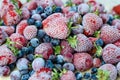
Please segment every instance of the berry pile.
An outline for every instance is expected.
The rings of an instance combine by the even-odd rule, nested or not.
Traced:
[[[104,10],[104,6],[101,4],[91,0],[85,3],[84,0],[68,0],[64,6],[61,0],[26,0],[29,1],[23,4],[18,0],[2,0],[2,6],[0,10],[1,11],[0,16],[0,72],[0,76],[6,76],[10,75],[10,80],[85,80],[116,80],[118,75],[120,75],[120,14],[119,16],[120,11],[115,7],[113,9],[114,13],[108,13]],[[13,69],[17,68],[17,70]]]

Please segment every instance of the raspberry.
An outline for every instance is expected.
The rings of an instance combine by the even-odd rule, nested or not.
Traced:
[[[82,71],[84,71],[90,69],[92,66],[93,59],[92,58],[88,53],[75,53],[74,56],[73,62],[77,70]]]
[[[29,40],[33,38],[37,35],[37,30],[36,26],[32,25],[29,25],[31,26],[27,26],[24,30],[23,33],[26,39]]]

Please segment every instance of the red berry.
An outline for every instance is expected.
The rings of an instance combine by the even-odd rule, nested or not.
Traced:
[[[101,63],[101,60],[98,58],[94,58],[93,61],[93,66],[96,67],[100,67]]]
[[[20,10],[22,10],[22,18],[25,19],[29,19],[30,17],[30,11],[25,7],[24,7]]]

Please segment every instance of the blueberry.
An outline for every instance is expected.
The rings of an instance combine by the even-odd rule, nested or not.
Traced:
[[[49,61],[50,59],[53,63],[56,62],[56,56],[54,55],[50,55],[49,57]]]
[[[46,13],[42,13],[41,16],[42,20],[43,19],[47,18],[47,14]]]
[[[24,56],[24,55],[21,50],[19,50],[17,56],[17,58],[20,58]]]
[[[70,9],[70,11],[78,12],[77,11],[77,6],[72,6]]]
[[[37,11],[36,10],[32,10],[31,13],[33,15],[37,13]]]
[[[61,7],[59,7],[57,6],[54,11],[55,13],[59,12],[63,12],[62,11]]]
[[[11,71],[15,69],[16,65],[16,63],[12,63],[8,65]]]
[[[85,79],[89,79],[91,76],[91,74],[89,73],[85,73],[84,76]]]
[[[50,6],[48,6],[44,9],[44,13],[48,14],[46,15],[51,15],[53,10],[52,11],[52,7]]]
[[[56,59],[58,64],[63,64],[64,62],[64,57],[61,55],[57,55]]]
[[[21,80],[28,80],[30,76],[29,74],[24,74],[23,76],[22,74]]]
[[[32,38],[30,41],[32,47],[37,47],[39,44],[39,40],[36,38]]]
[[[104,43],[102,39],[98,39],[96,42],[96,45],[103,46]]]
[[[44,42],[50,42],[51,40],[50,36],[46,35],[45,35],[43,39]]]
[[[42,22],[40,21],[35,21],[35,25],[38,29],[42,28]]]
[[[28,69],[24,69],[26,70],[20,70],[21,75],[23,75],[28,73]]]
[[[91,80],[98,80],[96,74],[92,74],[91,76]]]
[[[109,20],[106,22],[111,25],[114,18],[113,15],[109,15]]]
[[[42,30],[38,30],[37,36],[39,36],[37,37],[41,39],[45,36],[46,32],[45,34],[44,30],[40,29]]]
[[[31,46],[30,47],[29,45],[28,50],[29,55],[31,52],[31,54],[34,53],[35,48]]]
[[[34,72],[36,71],[32,70],[28,72],[30,73],[29,74],[30,76],[34,74]]]
[[[51,39],[51,43],[54,47],[55,46],[59,45],[60,41],[59,39]]]
[[[30,17],[33,19],[36,21],[36,20],[41,21],[42,21],[42,19],[40,15],[41,14],[34,14]]]
[[[29,25],[33,25],[35,22],[36,21],[32,18],[31,18],[27,20],[27,22]]]
[[[45,67],[50,68],[52,69],[54,66],[54,65],[51,60],[47,60],[46,63]]]
[[[97,72],[97,67],[96,69],[95,67],[91,69],[91,72],[92,74]]]
[[[26,47],[22,47],[21,51],[23,55],[24,54],[28,54],[28,48]]]
[[[36,12],[40,14],[44,11],[43,7],[42,6],[38,6],[36,9]]]
[[[66,63],[63,65],[63,69],[64,68],[68,70],[74,71],[74,65],[71,63]]]
[[[29,54],[28,53],[27,58],[29,61],[33,61],[34,59],[34,55],[33,54]]]
[[[16,71],[11,72],[10,76],[10,80],[20,80],[21,76],[20,71],[18,70],[14,70]]]
[[[77,72],[75,73],[76,79],[77,80],[82,80],[82,76],[83,78],[82,73],[78,72]]]

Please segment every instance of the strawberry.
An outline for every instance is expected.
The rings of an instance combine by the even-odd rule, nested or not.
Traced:
[[[94,58],[93,61],[93,66],[96,67],[100,67],[101,63],[101,60],[98,58]]]
[[[14,34],[15,28],[13,26],[0,26],[2,30],[4,30],[7,34],[9,37],[13,32]]]
[[[80,4],[84,2],[84,0],[72,0],[72,3],[75,4]]]
[[[33,79],[38,80],[51,80],[52,76],[51,78],[51,70],[48,68],[43,68],[41,69],[40,70],[40,71],[34,73],[28,80],[35,80]]]
[[[84,71],[90,69],[92,66],[93,59],[92,58],[88,53],[75,53],[74,55],[73,64],[75,65],[76,69],[80,71]]]
[[[27,7],[26,8],[31,11],[32,10],[33,10],[37,8],[37,4],[35,0],[30,0],[29,2],[24,4],[23,7]]]
[[[86,52],[91,50],[93,46],[91,41],[83,34],[77,34],[77,35],[72,38],[73,37],[70,37],[67,39],[69,43],[71,46],[72,47],[73,47],[75,51],[80,52]]]
[[[3,15],[3,20],[5,24],[5,25],[10,26],[17,24],[20,20],[20,15],[18,15],[18,13],[14,10],[9,10],[9,12],[8,10],[4,16]]]
[[[83,18],[82,25],[83,23],[84,29],[84,33],[87,35],[91,35],[102,26],[103,23],[101,18],[100,17],[93,13],[88,13],[84,15]]]
[[[0,45],[0,51],[1,49],[0,54],[0,65],[5,65],[10,64],[16,61],[16,57],[15,57],[10,49],[8,49],[6,45],[2,45],[1,47]]]
[[[24,46],[26,45],[27,41],[24,36],[23,36],[18,33],[13,33],[10,37],[11,41],[15,43],[14,46],[19,49],[20,49]]]
[[[120,61],[120,48],[118,47],[113,44],[107,44],[103,49],[102,53],[102,57],[105,62],[108,63],[114,64]]]
[[[54,4],[58,6],[63,6],[64,4],[62,0],[53,0]]]
[[[30,11],[25,7],[23,7],[21,8],[22,12],[22,18],[25,19],[29,19],[30,17]]]
[[[23,34],[27,40],[29,40],[33,38],[37,35],[37,30],[36,26],[32,25],[31,25],[29,26],[28,26],[24,29]]]
[[[8,36],[5,31],[1,28],[0,29],[0,45],[2,45]]]
[[[68,62],[72,62],[73,60],[73,54],[69,52],[70,53],[64,54],[63,53],[64,59],[64,60]]]
[[[53,6],[54,4],[53,0],[36,0],[37,6],[41,6],[45,8],[45,7],[49,6]]]
[[[75,74],[71,71],[66,71],[68,72],[63,73],[60,79],[61,80],[76,80]]]
[[[43,19],[42,25],[43,23],[43,28],[44,30],[47,34],[48,35],[54,38],[63,39],[65,39],[68,35],[68,28],[66,24],[67,24],[66,19],[63,15],[64,14],[59,13],[55,13],[49,16],[44,20]],[[53,18],[54,18],[54,19],[53,20]]]
[[[20,21],[21,22],[17,25],[16,29],[16,33],[18,33],[22,35],[23,35],[24,28],[25,29],[28,25],[27,20],[24,20]]]
[[[117,70],[115,66],[111,64],[106,64],[102,65],[99,69],[104,71],[108,71],[109,74],[107,79],[112,80],[116,80],[117,76]],[[104,76],[105,76],[105,75],[104,74]],[[102,80],[103,80],[103,79],[102,78]]]
[[[35,49],[35,54],[42,55],[43,58],[48,59],[51,54],[53,54],[53,50],[51,44],[49,43],[42,43],[37,47]]]
[[[112,10],[117,14],[120,15],[120,4],[116,6],[114,6]]]
[[[119,76],[120,74],[120,62],[118,62],[116,66],[118,74]]]
[[[120,40],[120,34],[118,29],[114,27],[110,26],[103,26],[100,31],[101,31],[101,35],[100,36],[105,43],[107,44],[108,43],[112,43],[118,40],[119,38]]]
[[[114,45],[117,45],[115,46],[120,47],[120,39],[118,40],[115,42],[114,41]]]

